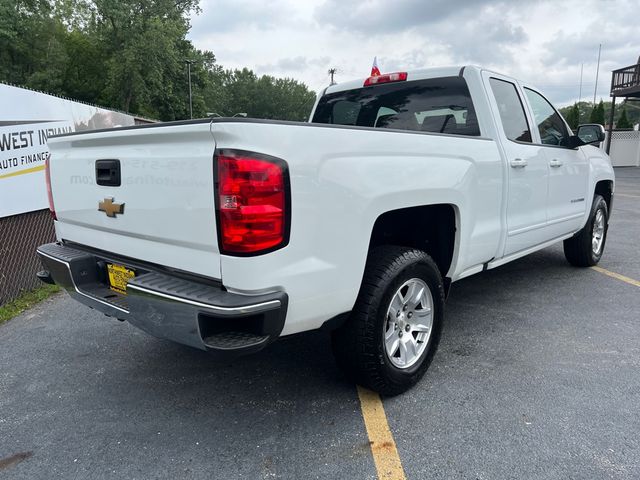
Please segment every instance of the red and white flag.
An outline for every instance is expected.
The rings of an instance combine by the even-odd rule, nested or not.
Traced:
[[[377,57],[374,57],[373,64],[371,70],[371,75],[369,76],[380,76],[381,74],[377,64]]]

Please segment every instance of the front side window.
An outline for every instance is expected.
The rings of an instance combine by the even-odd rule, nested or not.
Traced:
[[[321,98],[314,114],[313,123],[352,125],[366,127],[385,128],[438,133],[478,136],[480,132],[473,103],[465,79],[460,77],[443,77],[437,78],[375,85],[326,95]]]
[[[532,142],[531,132],[526,118],[525,111],[515,85],[512,83],[494,78],[490,78],[490,84],[498,109],[505,136],[510,140],[522,142]]]
[[[525,88],[525,92],[532,110],[538,128],[542,143],[546,145],[562,146],[566,146],[570,135],[565,123],[561,116],[543,96],[532,90]]]

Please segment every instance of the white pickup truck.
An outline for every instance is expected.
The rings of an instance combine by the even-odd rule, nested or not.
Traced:
[[[442,328],[446,295],[451,283],[562,241],[568,262],[579,267],[597,264],[603,252],[614,191],[614,174],[609,158],[590,142],[603,140],[602,126],[582,125],[576,137],[556,109],[531,85],[488,70],[470,66],[459,68],[434,68],[383,75],[327,87],[318,99],[308,123],[232,118],[218,118],[66,134],[50,139],[51,157],[45,173],[58,241],[37,249],[45,268],[39,278],[61,285],[77,300],[110,316],[127,321],[153,335],[212,352],[230,355],[257,351],[278,337],[321,328],[330,331],[337,361],[356,382],[389,396],[402,392],[419,380],[434,357]]]

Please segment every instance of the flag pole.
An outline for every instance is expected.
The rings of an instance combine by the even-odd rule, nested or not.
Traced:
[[[601,55],[601,44],[599,44],[599,48],[597,66],[594,93],[593,102],[595,108],[597,91],[600,61]]]

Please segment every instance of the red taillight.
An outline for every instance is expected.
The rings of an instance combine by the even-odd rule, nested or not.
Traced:
[[[374,76],[372,76],[366,79],[363,86],[368,86],[380,84],[385,83],[389,83],[407,80],[407,72],[394,72],[396,73],[391,73]]]
[[[239,254],[249,254],[264,253],[286,245],[288,234],[288,174],[285,162],[279,159],[249,152],[222,150],[217,155],[217,180],[218,222],[220,249],[222,253]]]
[[[53,201],[51,185],[50,164],[50,155],[47,155],[45,159],[45,176],[47,193],[50,212],[51,216],[53,220],[57,220],[57,218]]]

